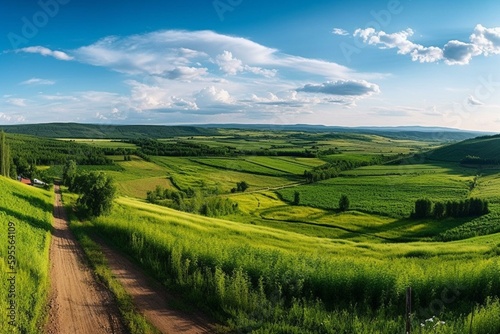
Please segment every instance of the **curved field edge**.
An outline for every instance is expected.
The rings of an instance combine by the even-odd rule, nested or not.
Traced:
[[[395,332],[401,323],[405,288],[410,285],[414,291],[415,315],[413,321],[416,327],[424,317],[433,315],[429,306],[442,299],[444,291],[452,289],[457,292],[453,302],[446,306],[447,328],[443,333],[458,333],[466,331],[469,325],[468,319],[473,308],[491,316],[484,326],[500,326],[494,314],[500,289],[500,238],[498,234],[458,242],[440,243],[374,244],[310,237],[287,231],[191,215],[126,198],[119,198],[111,216],[95,219],[93,223],[101,235],[119,245],[164,284],[179,291],[195,304],[213,312],[235,330],[259,333],[287,332],[292,333],[333,333],[341,331]],[[345,314],[354,314],[351,320],[346,320]],[[473,326],[483,326],[476,318]],[[477,333],[488,333],[478,328]]]
[[[114,297],[122,318],[127,329],[130,334],[159,334],[160,332],[154,328],[140,312],[135,307],[131,296],[126,291],[119,281],[115,278],[110,269],[107,260],[100,247],[92,238],[95,237],[95,229],[92,224],[87,222],[81,223],[73,213],[70,204],[65,208],[68,215],[70,228],[84,251],[86,259],[90,265],[94,275],[107,287]],[[72,195],[64,194],[63,198],[71,198]]]
[[[54,196],[51,192],[24,185],[16,181],[0,177],[0,218],[2,229],[2,239],[0,250],[0,278],[2,282],[2,297],[0,301],[0,333],[39,333],[47,319],[47,304],[50,287],[49,276],[49,250],[51,237],[53,201]],[[15,255],[17,262],[14,268],[10,268],[8,254],[8,246],[15,246]],[[13,222],[15,226],[15,240],[7,237],[9,222]],[[15,296],[9,297],[10,284],[7,280],[15,276]],[[15,316],[11,319],[11,313],[8,309],[12,300],[15,304]],[[15,320],[15,323],[8,323]],[[11,274],[14,270],[15,274]]]

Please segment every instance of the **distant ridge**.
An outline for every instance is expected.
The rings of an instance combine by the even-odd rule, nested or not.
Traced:
[[[107,125],[91,124],[69,123],[47,123],[45,124],[7,125],[0,126],[0,130],[4,130],[7,133],[13,133],[53,138],[110,139],[158,138],[166,138],[180,136],[206,136],[217,135],[218,133],[215,129],[195,127],[196,126],[174,126],[152,125]]]
[[[301,124],[286,125],[274,124],[210,124],[188,125],[113,125],[70,123],[47,123],[45,124],[0,125],[0,129],[6,132],[52,138],[113,139],[158,138],[165,138],[187,136],[213,136],[220,135],[218,129],[236,129],[262,131],[293,131],[322,133],[327,132],[369,134],[378,135],[396,139],[423,140],[441,142],[460,141],[481,136],[493,134],[484,132],[459,130],[451,128],[437,127],[408,126],[390,127],[348,127]]]
[[[204,128],[225,129],[269,130],[272,131],[293,131],[316,132],[330,132],[349,133],[372,134],[398,139],[427,140],[442,142],[451,141],[459,141],[486,135],[491,135],[494,133],[462,130],[453,128],[439,127],[409,126],[381,127],[353,127],[331,126],[319,125],[299,124],[289,125],[267,124],[234,124],[200,124],[195,126]]]

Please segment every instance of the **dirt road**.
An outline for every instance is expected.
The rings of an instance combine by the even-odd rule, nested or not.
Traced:
[[[167,292],[159,283],[155,282],[144,274],[136,265],[123,255],[107,246],[102,241],[98,241],[108,261],[109,266],[114,276],[118,279],[129,295],[131,295],[135,305],[139,310],[157,329],[163,333],[198,334],[212,333],[214,332],[209,320],[205,319],[203,315],[183,312],[176,309],[171,306],[178,298]]]
[[[49,321],[46,330],[46,334],[74,334],[101,333],[105,334],[118,333],[126,333],[119,317],[117,308],[110,293],[100,284],[96,282],[90,270],[84,262],[83,251],[69,229],[65,212],[61,202],[60,188],[55,186],[56,195],[54,207],[54,227],[50,250],[50,257],[51,265],[50,269],[51,287]]]

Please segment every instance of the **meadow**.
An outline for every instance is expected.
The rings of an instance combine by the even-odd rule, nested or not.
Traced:
[[[2,298],[0,298],[0,333],[39,333],[45,321],[46,309],[49,287],[49,250],[52,220],[53,196],[51,192],[24,185],[16,181],[0,177],[0,213],[2,244],[0,248],[0,278],[2,282]],[[16,322],[15,326],[9,325],[9,309],[11,300],[15,302],[16,313],[15,318]],[[15,271],[15,296],[9,297],[10,284],[7,280]],[[16,260],[10,268],[12,258],[7,255],[15,256]],[[11,229],[15,230],[15,234],[7,234]],[[12,245],[15,248],[7,248]]]
[[[467,333],[472,310],[483,316],[472,323],[478,333],[487,333],[484,328],[500,328],[495,320],[500,288],[499,244],[497,236],[485,236],[454,242],[375,243],[312,237],[293,232],[217,219],[205,218],[151,205],[132,199],[121,198],[110,216],[93,220],[94,227],[106,238],[131,255],[167,286],[178,289],[199,306],[216,311],[215,316],[226,320],[227,325],[236,330],[261,333],[337,333],[341,331],[356,332],[389,333],[398,332],[401,326],[405,287],[412,286],[414,293],[415,310],[414,326],[439,312],[440,319],[446,320],[442,333]],[[354,311],[356,317],[344,317]],[[442,304],[447,308],[435,309]]]
[[[221,130],[218,136],[189,136],[166,138],[160,141],[174,144],[179,141],[219,148],[232,147],[227,156],[157,156],[131,155],[130,161],[119,155],[111,157],[115,164],[101,168],[115,179],[120,195],[111,214],[83,223],[81,228],[100,235],[132,257],[152,275],[168,287],[183,294],[195,308],[205,310],[231,331],[245,333],[402,333],[405,289],[410,286],[413,290],[412,327],[422,333],[485,333],[499,333],[500,249],[500,170],[494,166],[466,167],[457,163],[459,148],[437,148],[448,161],[438,161],[424,151],[440,146],[444,143],[389,138],[375,135]],[[216,219],[193,215],[145,203],[146,191],[154,190],[156,186],[181,191],[196,189],[237,202],[240,212]],[[487,199],[490,205],[490,213],[480,217],[432,219],[410,219],[416,200],[426,198],[436,202],[465,200],[472,197]],[[352,162],[352,169],[343,170],[337,177],[307,184],[303,172],[336,161]],[[348,211],[339,211],[339,198],[347,194],[350,204]],[[250,187],[244,192],[231,192],[237,182],[245,181]],[[434,316],[446,322],[435,329],[425,320]],[[114,142],[97,141],[101,145],[120,145]],[[304,151],[315,153],[310,157],[301,156]],[[83,170],[100,166],[78,166]]]

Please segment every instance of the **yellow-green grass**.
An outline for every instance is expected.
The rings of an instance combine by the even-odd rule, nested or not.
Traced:
[[[274,157],[248,157],[244,160],[251,162],[260,166],[265,166],[284,173],[290,174],[303,175],[304,171],[311,169],[310,165],[308,166],[301,163],[295,162],[297,161],[286,160]]]
[[[247,173],[230,170],[225,170],[205,165],[198,164],[189,158],[169,157],[151,157],[154,162],[167,170],[167,175],[173,177],[177,185],[184,189],[190,187],[194,188],[201,187],[217,187],[221,188],[222,192],[228,192],[235,187],[237,182],[246,181],[250,186],[249,191],[279,186],[296,182],[284,177],[277,177]]]
[[[123,181],[116,182],[118,193],[124,196],[128,196],[132,197],[145,199],[148,191],[152,191],[158,186],[165,188],[173,188],[170,180],[165,177],[153,177],[147,178]]]
[[[286,172],[273,166],[267,166],[249,158],[250,159],[238,158],[194,158],[190,160],[193,161],[192,162],[224,170],[229,170],[253,174],[273,176],[282,176],[290,173]]]
[[[340,197],[343,193],[350,198],[350,207],[359,211],[374,213],[396,217],[408,217],[414,208],[414,204],[417,199],[426,198],[435,201],[460,200],[466,199],[469,195],[471,184],[474,177],[470,175],[456,174],[450,174],[444,169],[441,173],[414,175],[409,174],[399,175],[344,177],[340,177],[308,185],[301,186],[293,189],[285,189],[278,191],[287,200],[292,202],[294,191],[300,191],[301,204],[328,209],[337,209]]]
[[[447,305],[447,324],[456,331],[466,329],[465,324],[473,303],[484,303],[488,297],[497,297],[500,290],[500,238],[498,234],[456,242],[375,243],[311,237],[289,231],[202,217],[148,204],[129,198],[119,198],[111,216],[97,219],[94,223],[103,235],[125,248],[160,279],[184,289],[189,296],[227,311],[231,314],[252,318],[266,311],[262,306],[285,307],[272,299],[279,286],[278,298],[320,299],[327,309],[337,309],[356,304],[364,306],[357,310],[372,308],[376,310],[385,309],[379,321],[386,323],[397,320],[400,308],[404,307],[404,287],[413,286],[415,307],[424,308],[440,298],[445,289],[458,288],[460,293],[454,304]],[[313,319],[301,323],[305,332],[311,332]],[[258,282],[262,282],[264,290],[260,290]],[[278,320],[265,318],[265,322]],[[325,333],[334,333],[325,329]]]
[[[24,185],[19,182],[0,177],[0,220],[2,240],[0,250],[0,279],[2,283],[2,298],[0,298],[0,333],[38,333],[45,320],[45,308],[47,300],[49,287],[49,248],[52,222],[53,196],[51,192]],[[8,310],[10,300],[15,301],[15,314],[16,326],[9,325]],[[12,277],[12,271],[15,271],[15,295],[8,299],[8,293],[10,286],[7,279]],[[17,261],[14,268],[9,268],[8,250],[15,250],[15,257]],[[9,222],[15,223],[15,237],[8,237]],[[15,248],[8,249],[9,246],[15,246]]]
[[[137,147],[135,144],[119,141],[108,139],[58,139],[60,140],[69,141],[73,141],[75,142],[89,145],[102,148],[110,148],[131,149],[136,149]]]

